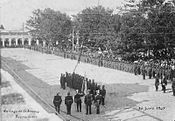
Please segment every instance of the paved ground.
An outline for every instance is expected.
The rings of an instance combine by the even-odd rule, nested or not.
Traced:
[[[42,121],[62,121],[62,119],[61,119],[57,116],[55,114],[46,112],[36,101],[17,84],[12,76],[7,72],[1,69],[2,84],[1,89],[2,104],[1,113],[2,113],[1,117],[2,121]]]
[[[175,97],[172,96],[172,92],[169,90],[164,95],[161,91],[155,92],[154,87],[154,80],[152,79],[142,80],[141,76],[136,76],[132,74],[116,70],[109,69],[88,64],[82,63],[77,67],[76,72],[89,78],[93,79],[101,84],[105,84],[108,94],[106,101],[106,107],[102,107],[102,112],[100,116],[93,114],[92,116],[88,116],[84,115],[84,112],[79,114],[73,110],[73,114],[86,120],[106,120],[121,121],[125,120],[132,121],[141,121],[139,120],[148,121],[175,121]],[[38,52],[33,51],[24,49],[2,49],[2,56],[8,60],[8,64],[19,74],[25,78],[27,78],[26,83],[30,84],[39,94],[42,94],[44,88],[46,95],[42,95],[46,98],[49,97],[47,101],[51,103],[51,99],[57,91],[61,91],[63,98],[67,91],[60,90],[58,78],[60,77],[61,73],[72,72],[76,64],[76,61],[62,58],[54,55],[43,54]],[[62,105],[62,109],[65,109],[64,105]],[[170,85],[168,85],[168,89],[170,90]],[[36,85],[39,87],[34,87],[34,84]],[[32,80],[34,83],[31,84]],[[92,111],[95,113],[95,110]]]

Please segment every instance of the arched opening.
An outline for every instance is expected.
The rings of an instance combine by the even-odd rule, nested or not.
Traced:
[[[34,39],[31,40],[31,44],[32,46],[36,45],[36,40]]]
[[[41,40],[39,40],[39,45],[42,45],[43,47],[43,41]]]
[[[12,40],[11,38],[11,46],[14,47],[16,46],[16,41],[14,37]]]
[[[9,47],[9,38],[6,38],[4,42],[4,46],[7,47]]]
[[[0,39],[0,47],[2,47],[3,46],[2,39],[1,37]]]
[[[26,38],[24,40],[24,45],[29,45],[29,40],[30,39]]]
[[[18,46],[22,46],[22,39],[20,38],[17,40]]]

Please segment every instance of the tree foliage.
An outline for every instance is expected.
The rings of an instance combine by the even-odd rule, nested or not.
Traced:
[[[52,45],[54,45],[57,40],[60,44],[66,41],[68,41],[69,36],[72,30],[72,23],[70,17],[67,16],[67,15],[60,12],[59,11],[55,11],[49,8],[43,10],[38,9],[34,11],[33,12],[33,16],[27,21],[27,25],[30,30],[31,34],[37,39],[41,39],[46,41],[48,43]]]
[[[78,43],[78,44],[82,45],[82,44],[93,51],[101,49],[103,51],[113,51],[113,54],[132,55],[135,57],[139,55],[140,52],[144,53],[144,56],[151,56],[158,58],[170,58],[173,56],[175,44],[175,2],[166,2],[166,0],[140,0],[142,1],[134,0],[125,0],[126,2],[122,8],[121,6],[120,13],[114,14],[112,9],[106,8],[102,6],[91,7],[83,9],[81,12],[74,16],[72,21],[67,15],[57,11],[48,8],[44,10],[36,9],[38,10],[33,11],[33,15],[27,22],[28,28],[32,31],[30,31],[33,36],[38,39],[41,39],[53,44],[57,41],[63,48],[67,46],[71,48],[72,44],[68,39],[74,39],[74,44]]]
[[[165,49],[167,54],[168,54],[172,52],[175,45],[175,20],[175,7],[173,3],[165,3],[165,0],[145,0],[138,2],[134,0],[129,0],[126,5],[125,3],[125,8],[121,18],[122,24],[120,33],[121,41],[123,42],[121,42],[124,52],[132,52],[145,51],[143,52],[152,51],[154,56],[154,57],[161,56],[159,55],[166,56],[161,54],[161,51],[165,51]]]
[[[105,8],[101,6],[96,6],[98,7],[91,8],[87,8],[83,10],[76,16],[76,20],[78,21],[79,25],[79,30],[81,38],[85,43],[85,45],[89,47],[89,48],[93,48],[96,49],[100,47],[102,50],[109,49],[111,45],[110,44],[111,41],[115,40],[115,36],[116,36],[114,27],[113,22],[113,20],[112,15],[113,11],[109,9],[105,9]]]

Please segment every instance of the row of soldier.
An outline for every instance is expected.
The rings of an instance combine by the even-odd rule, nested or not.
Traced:
[[[76,104],[76,110],[77,112],[81,112],[82,110],[82,97],[84,97],[84,103],[86,107],[86,115],[91,114],[91,106],[94,104],[96,108],[96,114],[100,114],[100,105],[105,105],[105,101],[106,91],[104,85],[103,85],[101,90],[97,90],[95,94],[95,96],[90,89],[89,91],[88,89],[88,93],[86,95],[80,91],[78,90],[76,90],[76,95],[75,93],[74,97],[70,95],[70,92],[68,92],[66,97],[65,98],[65,103],[68,116],[69,115],[71,115],[71,109],[73,102]],[[53,103],[55,107],[55,109],[59,114],[60,112],[60,106],[62,102],[62,98],[58,92],[56,96],[54,96]]]
[[[154,67],[156,66],[153,67],[151,63],[149,63],[145,66],[144,64],[140,65],[136,64],[134,71],[135,75],[139,75],[141,74],[143,75],[143,79],[145,79],[146,75],[148,75],[149,79],[154,78],[155,78],[155,88],[157,92],[160,84],[162,88],[162,90],[165,94],[166,90],[166,87],[168,83],[168,81],[170,81],[173,94],[174,97],[175,95],[175,67],[173,63],[172,62],[170,66],[167,66],[169,65],[163,63],[163,64],[160,65],[162,66],[158,66]]]
[[[85,77],[80,75],[73,72],[74,73],[70,73],[66,72],[65,74],[61,74],[60,81],[61,88],[64,89],[66,88],[66,86],[73,89],[77,90],[77,89],[82,91],[86,90],[84,89],[86,88],[92,91],[93,92],[97,92],[95,91],[100,89],[100,88],[98,84],[93,80],[95,79],[90,80],[92,79],[85,78]]]
[[[167,67],[162,67],[162,64],[156,65],[155,62],[152,62],[152,63],[145,66],[143,63],[145,61],[141,61],[141,63],[133,64],[135,63],[130,63],[125,61],[117,60],[113,58],[109,59],[104,58],[102,55],[95,55],[95,56],[91,54],[81,54],[81,56],[80,61],[93,64],[95,65],[102,66],[109,68],[120,70],[128,72],[137,74],[141,74],[143,70],[142,68],[143,64],[146,71],[143,72],[143,74],[148,75],[150,75],[151,72],[153,72],[152,76],[156,75],[155,74],[154,72],[156,71],[160,71],[160,73],[170,73],[170,68],[169,63]],[[65,51],[59,51],[56,49],[52,49],[54,54],[58,53],[59,56],[63,56],[64,58],[68,58],[78,60],[79,58],[79,54]],[[34,50],[38,50],[40,49],[36,49]],[[45,49],[47,50],[50,48]]]
[[[163,79],[162,78],[164,75],[167,79],[172,81],[173,79],[174,78],[175,78],[174,70],[174,66],[173,65],[171,66],[161,67],[163,66],[159,67],[161,66],[155,66],[154,64],[154,66],[150,64],[151,65],[147,64],[148,65],[142,64],[135,64],[134,70],[134,74],[137,75],[141,75],[141,74],[143,75],[143,79],[145,79],[145,76],[148,75],[149,79],[154,78],[155,78],[156,75],[160,77],[159,78]]]
[[[81,90],[84,78],[84,77],[78,74],[72,73],[73,74],[66,72],[65,74],[61,74],[60,81],[61,88],[64,89],[66,88],[66,86],[70,88],[75,89]]]
[[[157,92],[159,88],[160,83],[161,84],[162,90],[165,94],[166,91],[166,87],[168,83],[168,81],[165,75],[163,75],[161,79],[159,78],[158,74],[156,74],[155,79],[155,88]],[[174,77],[171,83],[171,86],[173,94],[174,97],[175,95],[175,79]]]

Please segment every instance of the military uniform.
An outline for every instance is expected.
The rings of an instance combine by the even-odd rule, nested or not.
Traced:
[[[134,70],[134,74],[137,75],[137,65],[135,63]]]
[[[142,65],[142,72],[143,78],[145,81],[146,71],[144,65],[143,67]]]
[[[102,98],[102,97],[98,92],[97,95],[95,97],[95,102],[96,110],[96,114],[100,114],[100,106]]]
[[[159,79],[158,75],[156,75],[155,80],[155,86],[157,92],[158,90],[159,83]]]
[[[61,95],[60,97],[58,93],[55,97],[54,95],[53,103],[57,112],[60,113],[60,107],[62,100]]]
[[[172,86],[173,96],[175,96],[175,77],[174,80],[172,82]]]
[[[67,95],[65,98],[65,104],[67,108],[67,114],[70,114],[71,116],[71,106],[73,102],[73,100],[72,95],[71,97],[69,91]]]
[[[92,100],[92,96],[89,91],[89,94],[86,95],[84,101],[84,102],[86,106],[86,115],[91,114],[91,110]]]
[[[101,91],[100,89],[100,94],[102,97],[102,101],[101,99],[102,105],[105,105],[105,102],[106,90],[103,84],[102,89]]]
[[[148,67],[148,74],[150,80],[152,77],[152,67]]]
[[[80,111],[81,113],[81,104],[82,102],[81,97],[84,95],[78,92],[77,93],[74,97],[74,102],[76,103],[77,107],[77,112],[79,112]]]
[[[165,77],[166,76],[163,76],[161,82],[162,88],[162,90],[165,94],[166,89],[167,81]]]

